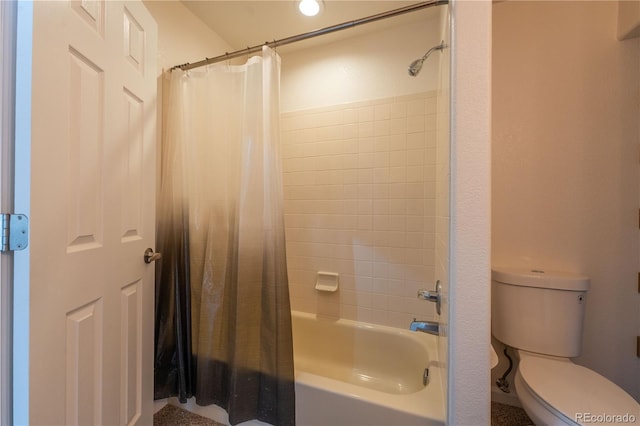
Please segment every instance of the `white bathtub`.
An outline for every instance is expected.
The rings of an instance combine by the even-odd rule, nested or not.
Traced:
[[[445,419],[441,380],[441,365],[438,361],[436,337],[422,333],[340,319],[317,318],[316,315],[292,311],[296,392],[296,424],[300,426],[332,426],[383,425],[387,426],[432,425],[444,425]],[[427,385],[422,384],[425,367],[429,369],[429,380]]]

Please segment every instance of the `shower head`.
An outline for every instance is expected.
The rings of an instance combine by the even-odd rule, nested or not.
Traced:
[[[420,58],[422,59],[417,59],[412,62],[408,68],[408,71],[409,75],[414,77],[417,76],[421,69],[424,61],[424,59]]]
[[[421,69],[425,60],[429,57],[432,52],[436,50],[442,50],[448,46],[442,40],[440,44],[429,49],[425,54],[425,55],[420,58],[415,60],[409,65],[408,70],[409,75],[414,77],[417,76]]]

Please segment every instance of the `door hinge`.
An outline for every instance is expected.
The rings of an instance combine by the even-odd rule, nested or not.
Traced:
[[[0,243],[0,252],[22,250],[26,248],[28,244],[28,219],[26,215],[20,214],[0,214],[0,218],[2,231],[2,237]]]

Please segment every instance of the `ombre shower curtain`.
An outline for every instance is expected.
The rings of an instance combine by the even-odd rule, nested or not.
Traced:
[[[164,98],[164,120],[157,246],[163,257],[156,270],[155,399],[177,396],[182,402],[194,395],[198,405],[216,404],[227,410],[232,425],[255,418],[274,425],[292,425],[295,421],[294,379],[291,322],[286,265],[281,173],[279,150],[279,95],[280,59],[273,50],[264,47],[261,56],[251,57],[245,65],[215,64],[199,70],[171,72]]]

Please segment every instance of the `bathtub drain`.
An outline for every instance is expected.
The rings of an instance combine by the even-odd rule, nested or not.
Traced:
[[[423,374],[423,385],[426,386],[428,385],[429,379],[429,369],[427,368],[425,368]]]

